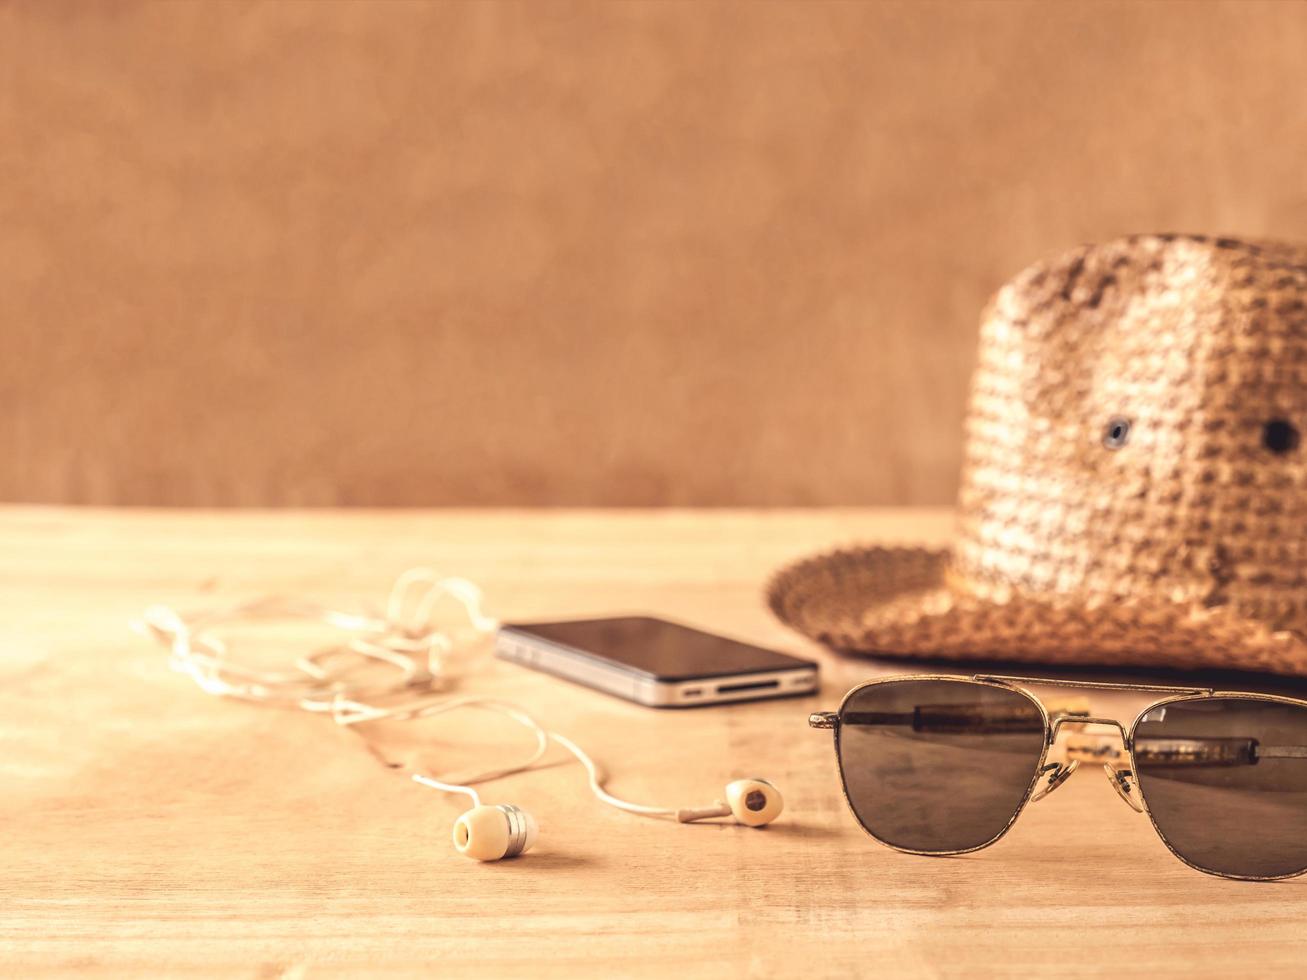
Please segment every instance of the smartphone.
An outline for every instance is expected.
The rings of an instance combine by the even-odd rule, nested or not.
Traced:
[[[818,664],[658,618],[633,616],[627,617],[546,623],[504,624],[497,634],[495,652],[498,657],[651,707],[689,707],[814,693],[818,686]]]

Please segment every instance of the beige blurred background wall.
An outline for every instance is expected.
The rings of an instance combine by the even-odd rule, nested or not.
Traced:
[[[0,499],[118,504],[796,504],[949,502],[955,490],[966,389],[980,305],[1005,278],[1045,252],[1140,229],[1307,237],[1307,6],[1290,3],[786,4],[0,3]]]

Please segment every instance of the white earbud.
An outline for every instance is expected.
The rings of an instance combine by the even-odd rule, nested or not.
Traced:
[[[603,803],[628,812],[657,817],[671,816],[682,823],[731,815],[740,824],[753,827],[763,826],[773,821],[781,814],[784,805],[782,796],[773,784],[764,779],[741,779],[728,784],[725,791],[726,801],[719,801],[712,807],[675,809],[637,804],[618,798],[604,789],[598,765],[576,743],[556,732],[549,732],[549,737],[573,754],[587,770],[591,792]]]
[[[675,812],[676,819],[682,823],[731,815],[738,823],[752,827],[761,827],[773,821],[781,814],[784,804],[781,794],[770,782],[762,779],[740,779],[726,785],[726,802],[719,801],[712,807],[693,809],[682,809]]]
[[[533,846],[538,836],[538,825],[530,813],[510,804],[478,805],[462,814],[455,823],[453,829],[453,844],[460,854],[481,861],[494,861],[522,854]]]
[[[474,807],[461,815],[453,826],[453,844],[460,854],[485,862],[520,855],[533,846],[539,834],[536,822],[529,813],[511,804],[483,805],[478,792],[468,784],[534,768],[552,740],[580,760],[588,775],[590,790],[601,802],[628,812],[657,817],[671,817],[683,823],[720,817],[733,817],[737,823],[752,827],[761,827],[775,820],[783,811],[783,798],[774,785],[764,779],[742,779],[731,782],[725,789],[725,799],[710,807],[678,809],[643,805],[618,798],[603,788],[597,764],[575,742],[556,732],[546,731],[528,715],[511,706],[489,700],[471,698],[448,700],[430,708],[411,711],[412,715],[440,713],[458,707],[486,707],[505,714],[537,734],[536,749],[526,761],[498,770],[482,773],[458,783],[446,782],[418,773],[411,774],[413,781],[441,791],[469,796]]]

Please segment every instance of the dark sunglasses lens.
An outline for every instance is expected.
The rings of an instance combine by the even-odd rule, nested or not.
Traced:
[[[1214,873],[1246,877],[1279,877],[1307,870],[1307,707],[1252,699],[1212,697],[1171,703],[1149,709],[1133,732],[1135,768],[1142,794],[1157,828],[1170,847],[1191,864]]]
[[[853,694],[841,709],[838,733],[839,760],[846,793],[857,819],[876,838],[895,847],[922,852],[962,851],[986,845],[1003,833],[1031,790],[1044,749],[1045,729],[1042,711],[1032,699],[1013,690],[962,681],[925,680],[886,682],[869,686]]]

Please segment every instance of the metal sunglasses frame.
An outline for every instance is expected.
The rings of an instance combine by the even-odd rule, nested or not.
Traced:
[[[927,856],[953,856],[974,852],[992,846],[1006,835],[1029,803],[1043,798],[1063,783],[1084,759],[1076,758],[1067,763],[1048,763],[1048,753],[1056,741],[1059,729],[1065,723],[1109,725],[1121,732],[1123,748],[1131,768],[1124,770],[1105,764],[1112,785],[1125,802],[1138,812],[1146,814],[1159,839],[1176,858],[1198,872],[1228,879],[1258,881],[1284,880],[1307,874],[1307,867],[1282,875],[1238,875],[1198,866],[1178,851],[1167,838],[1151,812],[1137,774],[1138,768],[1135,760],[1136,734],[1139,724],[1153,709],[1180,702],[1217,698],[1277,703],[1307,708],[1307,700],[1283,696],[1197,687],[1103,682],[1002,675],[909,674],[877,678],[862,683],[847,691],[836,712],[813,712],[809,717],[810,728],[832,730],[842,792],[851,813],[865,833],[880,844],[903,853]],[[865,689],[882,684],[915,681],[953,681],[997,688],[1021,694],[1038,708],[1044,725],[1044,736],[1041,753],[1030,783],[1005,826],[995,836],[980,845],[949,851],[907,849],[878,838],[860,819],[849,797],[840,750],[840,719],[849,700]],[[1167,694],[1140,709],[1128,729],[1117,719],[1067,712],[1050,713],[1039,697],[1024,685],[1037,685],[1076,689]]]

